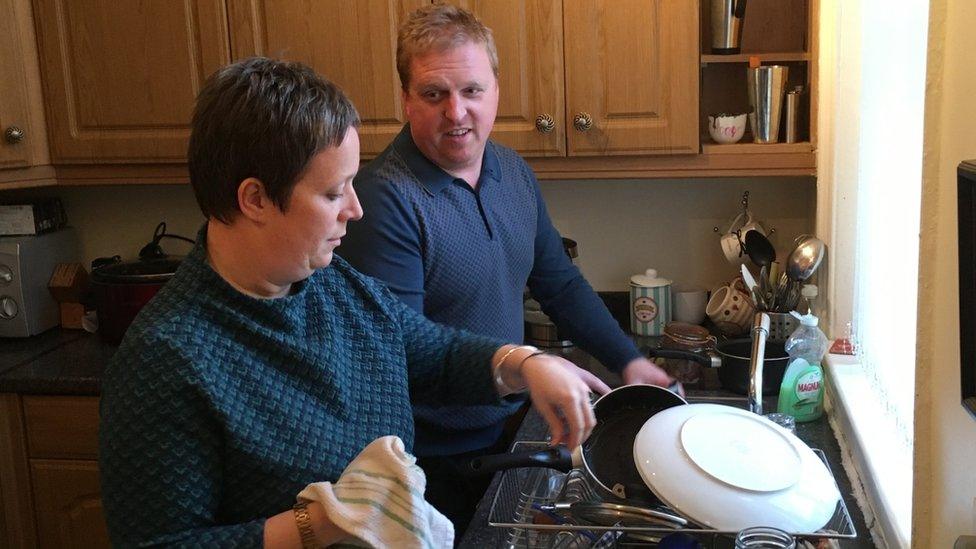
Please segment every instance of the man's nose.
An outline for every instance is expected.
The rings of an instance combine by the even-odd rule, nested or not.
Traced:
[[[465,115],[466,109],[463,98],[455,94],[451,94],[446,101],[444,116],[449,120],[455,122],[462,120]]]

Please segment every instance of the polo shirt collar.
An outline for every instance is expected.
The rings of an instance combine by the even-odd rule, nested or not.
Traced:
[[[412,137],[409,122],[394,139],[393,146],[415,176],[429,192],[436,194],[458,179],[445,171],[430,160],[420,151]],[[479,180],[479,188],[488,179],[501,180],[500,164],[493,143],[489,140],[486,145]]]

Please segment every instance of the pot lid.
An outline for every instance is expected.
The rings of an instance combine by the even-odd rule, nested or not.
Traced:
[[[659,287],[669,285],[672,283],[670,280],[658,277],[658,273],[656,269],[647,269],[644,274],[633,275],[630,280],[632,285],[643,287]]]
[[[181,262],[182,257],[170,256],[155,259],[113,263],[101,266],[92,271],[92,280],[101,283],[119,283],[123,284],[164,282],[170,279],[175,273]]]

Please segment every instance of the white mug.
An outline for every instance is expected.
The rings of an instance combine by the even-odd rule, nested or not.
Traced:
[[[693,324],[701,324],[704,320],[706,315],[707,293],[706,289],[696,288],[683,288],[674,290],[673,311],[673,319],[677,321]]]
[[[751,230],[755,230],[761,234],[766,235],[765,231],[761,224],[754,219],[751,212],[745,212],[740,212],[733,220],[728,229],[721,237],[720,242],[722,250],[728,262],[737,268],[741,265],[746,263],[749,259],[743,247],[745,233]]]

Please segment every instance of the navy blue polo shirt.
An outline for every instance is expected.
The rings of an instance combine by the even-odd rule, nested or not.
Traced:
[[[384,281],[396,295],[434,321],[512,342],[523,341],[523,290],[527,284],[533,296],[564,334],[612,370],[618,371],[640,353],[605,308],[602,302],[564,252],[560,236],[551,223],[534,174],[517,153],[493,142],[487,142],[478,183],[475,188],[441,169],[422,154],[412,139],[408,124],[381,155],[360,170],[354,185],[364,209],[364,219],[350,224],[338,253],[361,271]],[[505,419],[518,405],[429,408],[415,401],[417,428],[416,450],[418,455],[447,455],[486,447],[495,441]]]

